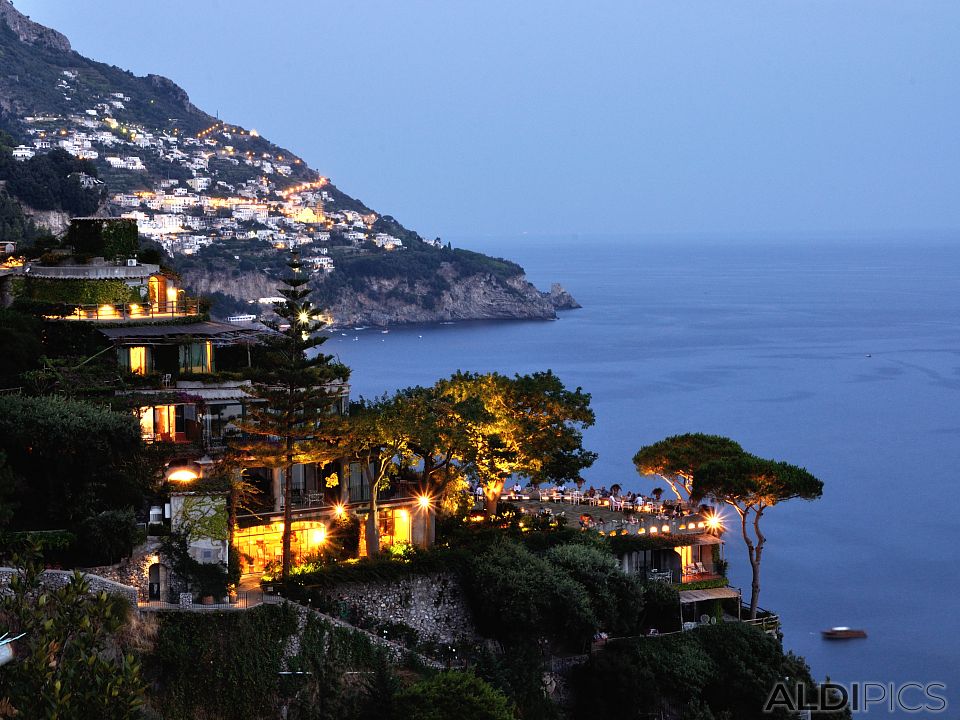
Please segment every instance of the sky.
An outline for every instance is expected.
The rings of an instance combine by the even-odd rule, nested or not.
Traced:
[[[67,35],[78,53],[140,73],[159,73],[179,83],[201,109],[248,128],[297,153],[346,192],[430,237],[584,233],[662,235],[960,233],[960,4],[954,0],[591,0],[403,0],[279,0],[174,0],[134,3],[117,0],[15,0],[19,10]]]

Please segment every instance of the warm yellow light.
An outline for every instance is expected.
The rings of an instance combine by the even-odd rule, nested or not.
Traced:
[[[719,515],[715,514],[710,514],[706,519],[706,523],[707,527],[711,530],[716,530],[721,528],[722,524],[722,519]]]
[[[310,536],[310,540],[311,544],[316,545],[320,545],[324,543],[326,539],[326,532],[324,528],[317,529],[311,530]]]
[[[168,286],[166,291],[167,301],[176,301],[177,297],[177,291],[176,287]]]
[[[431,501],[429,497],[430,496],[422,495],[418,497],[418,503],[421,509],[425,509],[429,508]]]
[[[177,482],[188,482],[196,480],[198,477],[197,473],[191,470],[185,469],[180,469],[169,474],[168,479]]]
[[[637,532],[638,535],[642,535],[646,533],[646,529],[642,527],[640,527]]]
[[[670,529],[669,525],[668,524],[664,524],[661,528],[662,532],[667,533],[669,533]]]
[[[344,517],[346,510],[343,504],[336,504],[334,507],[334,513],[335,517],[339,519]]]
[[[141,313],[141,308],[139,304],[135,303],[131,303],[129,306],[129,313],[132,315],[137,315]]]
[[[650,528],[650,534],[657,534],[658,532],[658,528],[654,526]]]
[[[116,317],[116,309],[111,305],[105,304],[99,307],[98,314],[101,317]]]

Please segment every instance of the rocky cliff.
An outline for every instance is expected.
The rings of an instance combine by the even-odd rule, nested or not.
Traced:
[[[52,29],[31,21],[28,17],[17,11],[9,0],[0,0],[0,20],[4,21],[14,32],[21,42],[65,52],[71,51],[70,41],[62,34]]]
[[[550,294],[540,292],[521,275],[503,281],[489,274],[478,274],[456,279],[450,282],[449,287],[435,296],[430,289],[419,284],[412,285],[404,279],[370,279],[368,287],[360,292],[345,293],[328,307],[338,325],[385,325],[470,320],[535,319],[551,319],[556,317],[556,308]]]

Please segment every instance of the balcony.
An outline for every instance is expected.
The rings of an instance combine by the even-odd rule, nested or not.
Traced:
[[[74,320],[98,322],[154,322],[196,317],[200,315],[199,300],[185,298],[180,300],[157,303],[128,303],[122,304],[80,305],[65,304],[52,308],[47,308],[43,318],[51,320]]]

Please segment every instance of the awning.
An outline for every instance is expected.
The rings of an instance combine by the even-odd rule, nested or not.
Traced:
[[[131,344],[153,344],[178,343],[186,337],[200,340],[210,340],[217,344],[231,344],[241,342],[255,342],[264,334],[270,332],[266,327],[249,324],[239,324],[205,321],[180,325],[148,324],[135,326],[99,328],[100,332],[115,343],[126,345]]]
[[[680,591],[679,594],[681,604],[686,604],[711,600],[716,600],[734,598],[740,598],[740,593],[737,589],[729,587],[724,587],[720,588],[714,588],[694,590]]]

